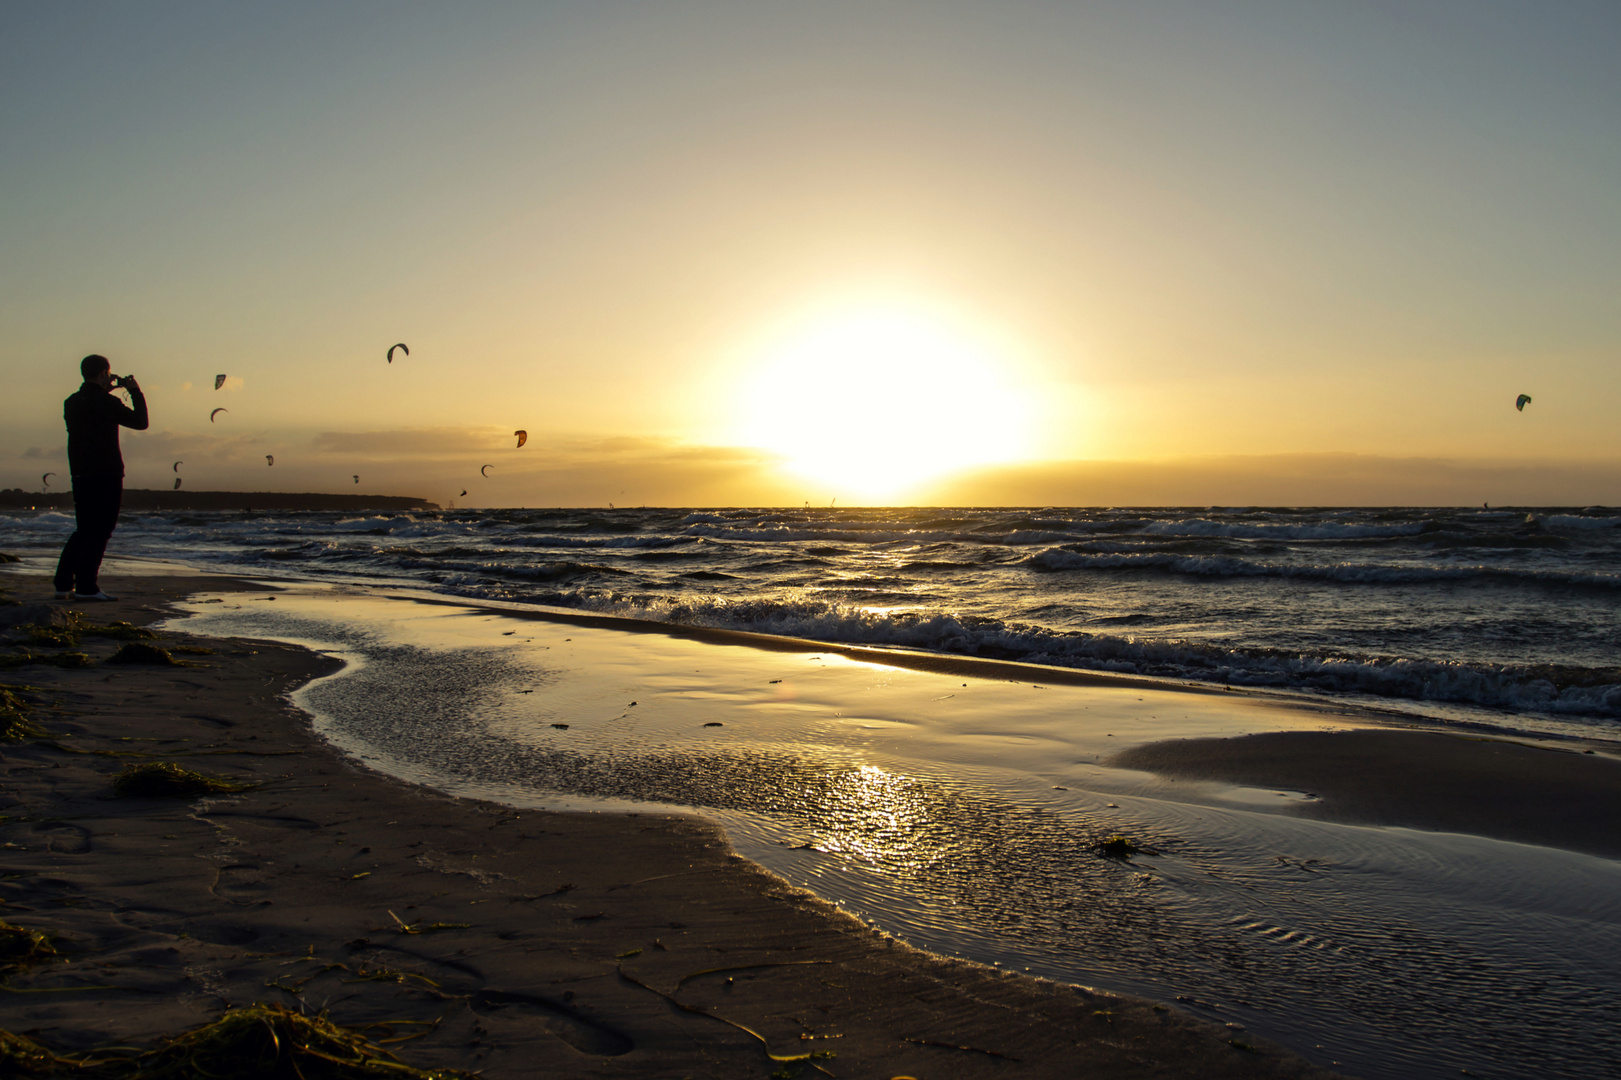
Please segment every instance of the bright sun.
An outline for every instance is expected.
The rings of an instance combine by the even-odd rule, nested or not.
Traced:
[[[1027,453],[1031,417],[1030,396],[1011,385],[1014,372],[1008,360],[973,333],[929,312],[887,308],[839,312],[800,326],[766,349],[744,396],[743,434],[748,443],[784,454],[789,469],[851,503],[896,500],[932,478],[967,467],[1019,459]]]

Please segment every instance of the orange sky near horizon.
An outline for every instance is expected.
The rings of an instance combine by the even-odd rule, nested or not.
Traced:
[[[9,5],[0,20],[0,487],[67,487],[60,410],[85,352],[103,352],[148,390],[154,427],[125,437],[129,487],[168,487],[179,459],[187,488],[338,491],[360,489],[476,505],[741,505],[819,503],[1621,502],[1621,261],[1620,12],[1610,6],[1441,3],[1418,9],[1303,10],[1283,2],[1166,2],[1140,5],[898,2],[763,8],[744,4],[296,4]]]

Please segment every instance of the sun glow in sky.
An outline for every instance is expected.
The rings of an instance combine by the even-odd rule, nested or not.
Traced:
[[[881,502],[906,498],[922,481],[964,468],[1018,460],[1027,456],[1035,444],[1035,388],[1019,385],[1010,360],[944,315],[922,309],[880,305],[827,313],[785,332],[779,340],[763,348],[755,369],[742,375],[738,432],[740,441],[783,455],[786,469],[851,502]]]
[[[124,438],[128,487],[170,487],[181,459],[186,489],[362,491],[478,506],[789,505],[914,500],[946,504],[1621,502],[1621,138],[1621,7],[1612,0],[1428,0],[1423,4],[1301,4],[1296,0],[821,0],[814,4],[631,0],[345,0],[151,0],[141,3],[0,3],[0,486],[38,490],[42,473],[66,469],[61,401],[77,387],[77,359],[99,351],[148,390],[153,428]]]

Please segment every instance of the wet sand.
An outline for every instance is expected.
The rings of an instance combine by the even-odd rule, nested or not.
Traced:
[[[1562,747],[1518,742],[1510,739],[1413,730],[1357,729],[1337,731],[1279,731],[1224,738],[1177,739],[1134,747],[1107,760],[1107,764],[1181,779],[1302,790],[1317,798],[1283,804],[1283,809],[1297,816],[1351,824],[1400,827],[1470,834],[1621,859],[1621,761],[1577,744]]]
[[[0,918],[52,934],[62,957],[8,975],[0,997],[0,1026],[62,1049],[146,1041],[216,1017],[226,1005],[262,1001],[303,1004],[383,1038],[428,1032],[393,1046],[409,1064],[480,1070],[485,1076],[761,1077],[780,1067],[767,1056],[829,1050],[834,1056],[800,1064],[801,1075],[881,1077],[1310,1077],[1330,1074],[1261,1041],[1152,1003],[1013,975],[912,950],[736,856],[717,828],[689,816],[533,812],[435,794],[365,769],[318,738],[285,696],[335,663],[296,646],[169,634],[159,643],[211,650],[178,655],[185,667],[108,665],[120,642],[85,637],[91,667],[18,666],[0,678],[20,691],[51,738],[0,745],[6,780],[0,814]],[[126,764],[157,759],[256,785],[250,792],[190,800],[111,799],[110,781]],[[229,588],[225,578],[107,578],[120,602],[81,608],[92,621],[150,622],[166,615],[163,605],[195,591]],[[12,599],[35,602],[49,595],[45,578],[0,576]],[[0,608],[8,620],[48,611]]]

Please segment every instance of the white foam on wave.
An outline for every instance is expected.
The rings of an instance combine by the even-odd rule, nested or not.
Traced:
[[[1029,663],[1255,687],[1305,689],[1536,712],[1564,716],[1621,721],[1621,681],[1601,681],[1618,673],[1593,671],[1583,680],[1568,678],[1561,687],[1536,667],[1347,655],[1316,655],[1187,641],[1060,631],[940,613],[885,613],[817,599],[762,599],[633,597],[609,592],[582,590],[531,598],[538,602],[663,623],[758,632],[846,644],[890,646]]]

